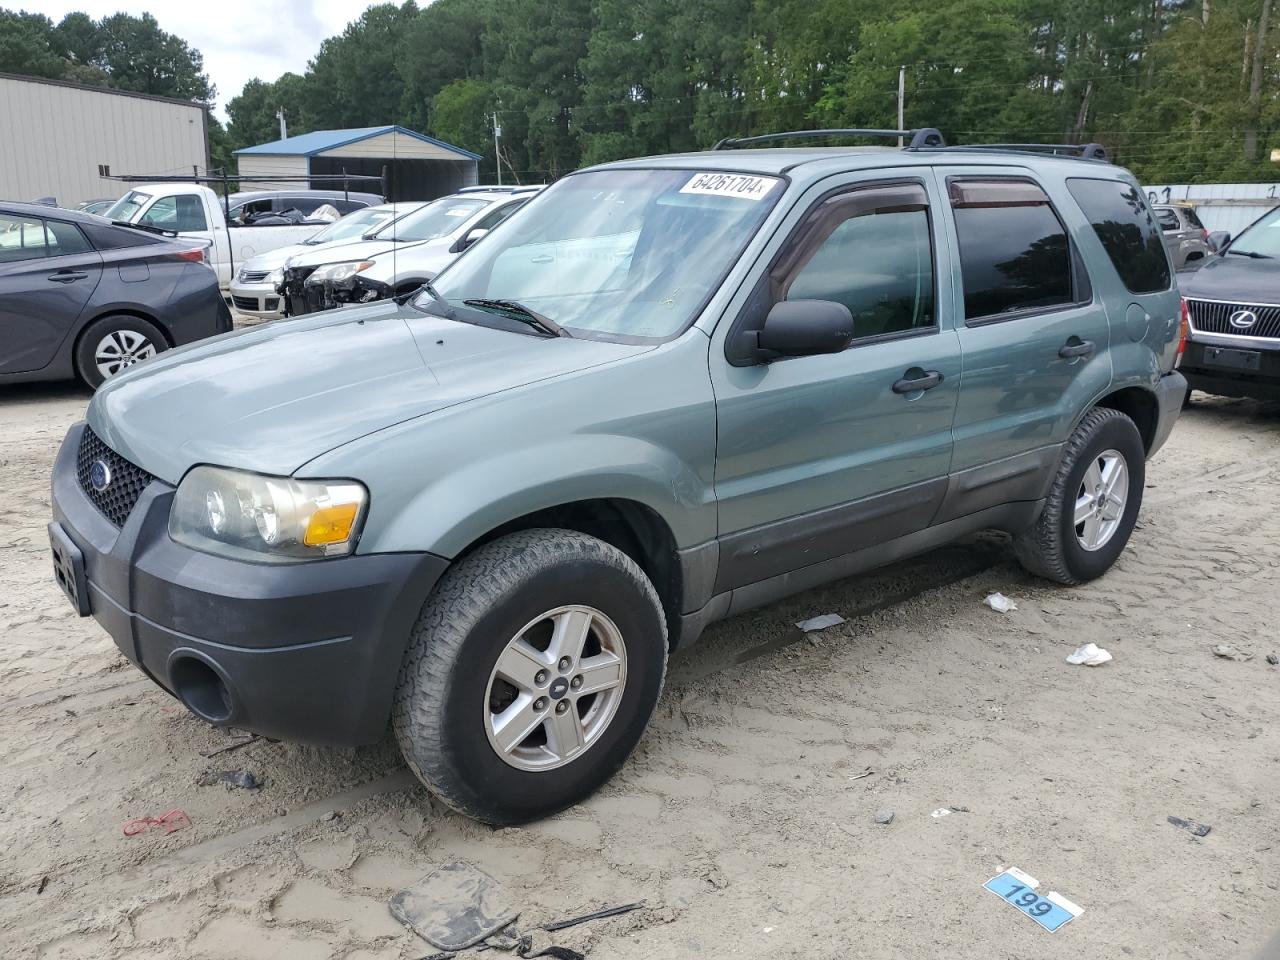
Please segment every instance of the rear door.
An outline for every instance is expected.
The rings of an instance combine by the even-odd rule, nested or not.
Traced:
[[[70,331],[74,329],[101,277],[101,258],[74,223],[0,213],[0,373],[30,372],[47,367]]]
[[[1110,384],[1112,375],[1108,314],[1094,290],[1073,235],[1090,228],[1061,184],[1039,180],[1027,168],[940,169],[941,187],[949,198],[947,224],[958,252],[954,280],[960,292],[961,316],[957,322],[964,369],[955,425],[954,480],[940,522],[1003,503],[1037,499],[1079,414]]]

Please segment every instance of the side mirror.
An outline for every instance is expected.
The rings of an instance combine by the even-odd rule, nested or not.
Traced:
[[[756,333],[756,343],[759,359],[764,362],[779,358],[838,353],[848,348],[853,336],[853,320],[850,310],[843,304],[825,300],[794,300],[779,302],[772,307],[765,320],[763,328]]]
[[[1231,240],[1231,234],[1227,231],[1215,231],[1208,234],[1206,241],[1211,250],[1216,253],[1220,253],[1227,247]]]

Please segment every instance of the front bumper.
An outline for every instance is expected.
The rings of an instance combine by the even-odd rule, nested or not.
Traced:
[[[1175,370],[1161,377],[1156,388],[1158,407],[1157,423],[1148,456],[1154,455],[1166,442],[1181,412],[1187,389],[1187,382],[1180,372]]]
[[[448,564],[445,559],[426,553],[372,554],[293,564],[269,565],[220,558],[176,544],[167,534],[173,487],[153,479],[119,529],[99,512],[78,484],[75,458],[85,424],[70,429],[54,466],[51,537],[64,536],[82,556],[84,606],[136,666],[207,722],[250,730],[275,738],[314,744],[360,744],[376,742],[384,735],[403,653],[421,605]],[[69,563],[64,549],[59,566]]]
[[[1266,400],[1280,400],[1280,340],[1269,343],[1259,338],[1236,340],[1225,338],[1213,338],[1193,333],[1187,344],[1179,369],[1186,377],[1192,389],[1229,397],[1249,397]],[[1256,367],[1233,366],[1226,362],[1230,358],[1238,358],[1241,353],[1256,355]]]
[[[277,291],[274,283],[248,283],[232,282],[230,289],[232,303],[237,311],[252,316],[263,319],[278,319],[283,317],[283,298]]]
[[[290,317],[353,305],[370,303],[389,298],[393,295],[393,289],[387,284],[357,275],[349,280],[340,282],[324,281],[319,282],[309,279],[316,268],[306,267],[287,270],[281,289],[283,293],[283,308]]]

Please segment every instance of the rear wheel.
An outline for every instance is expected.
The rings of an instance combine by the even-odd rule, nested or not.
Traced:
[[[636,564],[622,552],[600,540],[573,531],[546,529],[515,533],[481,547],[449,571],[428,600],[413,631],[398,687],[392,725],[406,760],[426,786],[457,811],[492,824],[513,824],[544,817],[586,797],[616,772],[638,742],[657,703],[665,673],[667,642],[664,614],[654,588]]]
[[[168,344],[160,330],[151,322],[134,316],[120,314],[99,318],[83,331],[76,346],[75,357],[76,372],[85,383],[95,389],[110,377],[133,365],[168,349]]]
[[[1097,407],[1086,415],[1067,442],[1044,509],[1036,524],[1015,540],[1015,548],[1022,565],[1032,573],[1063,584],[1080,584],[1102,575],[1115,563],[1131,535],[1141,504],[1145,478],[1145,448],[1133,420],[1117,410]]]

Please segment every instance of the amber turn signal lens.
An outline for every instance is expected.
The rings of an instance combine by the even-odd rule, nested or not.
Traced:
[[[304,536],[304,543],[308,546],[322,546],[330,544],[346,542],[350,536],[359,510],[359,504],[346,503],[318,508],[310,517]]]

